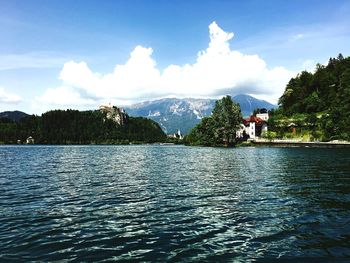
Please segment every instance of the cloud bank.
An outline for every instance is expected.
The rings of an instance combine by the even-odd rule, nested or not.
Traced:
[[[0,87],[0,103],[11,104],[16,104],[22,101],[21,97],[13,93],[11,93],[7,91],[2,87]]]
[[[92,71],[85,61],[80,62],[70,61],[65,63],[60,73],[59,78],[62,83],[60,87],[47,89],[43,95],[35,98],[36,106],[56,108],[60,106],[71,107],[95,105],[103,101],[109,101],[119,104],[129,104],[134,102],[171,96],[182,97],[218,97],[228,94],[246,93],[275,102],[282,93],[288,80],[295,74],[283,67],[276,67],[269,69],[265,61],[257,55],[246,55],[232,49],[229,44],[235,34],[226,32],[214,22],[209,25],[209,35],[210,39],[208,47],[204,50],[198,52],[196,61],[192,64],[176,65],[171,64],[163,70],[157,69],[157,63],[152,57],[153,49],[140,46],[135,47],[125,64],[116,65],[112,73],[100,74]]]

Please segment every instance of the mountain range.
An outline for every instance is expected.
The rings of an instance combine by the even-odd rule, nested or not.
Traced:
[[[131,116],[137,117],[138,116],[149,118],[159,123],[163,130],[168,134],[176,133],[179,129],[182,134],[187,134],[195,125],[199,123],[202,118],[210,115],[215,105],[215,99],[200,99],[188,98],[184,99],[172,98],[166,98],[158,100],[148,101],[132,105],[123,109]],[[234,101],[240,104],[241,110],[244,117],[250,116],[255,109],[260,108],[272,109],[278,107],[264,100],[260,100],[248,95],[241,94],[231,97]],[[29,115],[19,111],[7,111],[0,113],[0,118],[7,118],[17,122],[22,118]]]
[[[199,123],[202,118],[210,115],[215,105],[215,99],[198,99],[188,98],[184,99],[172,98],[163,99],[139,103],[125,108],[126,112],[132,116],[140,116],[152,119],[160,124],[164,131],[169,134],[174,133],[180,130],[182,134],[187,134],[195,125]],[[248,95],[241,94],[231,97],[234,101],[240,104],[242,115],[246,117],[251,115],[254,109],[261,108],[272,109],[278,107],[264,100],[260,100]]]

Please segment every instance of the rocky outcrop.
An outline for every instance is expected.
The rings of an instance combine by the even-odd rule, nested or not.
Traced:
[[[128,116],[124,110],[123,108],[119,108],[110,104],[106,105],[101,105],[100,107],[100,111],[105,114],[106,118],[111,120],[117,124],[122,126],[126,124],[128,120]]]

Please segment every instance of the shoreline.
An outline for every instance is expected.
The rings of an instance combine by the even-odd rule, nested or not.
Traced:
[[[257,139],[253,140],[248,140],[246,145],[240,144],[236,145],[236,147],[245,147],[253,146],[270,147],[293,148],[298,148],[296,147],[305,148],[350,148],[350,142],[345,141],[323,142],[306,142],[294,140],[271,140],[271,141],[263,139]],[[118,144],[0,144],[0,146],[131,146],[148,145],[171,146],[182,145],[187,146],[202,147],[225,148],[235,148],[235,147],[215,146],[193,145],[180,144],[172,143],[166,143],[157,142],[155,143],[140,143]]]
[[[259,145],[263,146],[280,147],[304,147],[323,148],[350,148],[350,142],[344,141],[319,142],[307,142],[292,140],[270,140],[272,141],[261,139],[254,139],[256,140],[251,140],[251,144],[259,146]]]

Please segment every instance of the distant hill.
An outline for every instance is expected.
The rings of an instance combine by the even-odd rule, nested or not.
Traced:
[[[191,129],[204,117],[210,115],[216,100],[206,99],[187,99],[167,98],[159,100],[145,102],[133,105],[124,109],[132,116],[140,116],[149,118],[159,123],[163,130],[167,133],[175,133],[179,128],[183,133],[187,133]]]
[[[19,141],[25,142],[30,135],[34,139],[35,143],[42,144],[120,144],[139,143],[146,143],[163,142],[166,140],[166,136],[158,123],[152,120],[140,117],[130,117],[120,112],[117,108],[112,108],[116,111],[99,110],[89,111],[67,110],[55,110],[44,113],[40,116],[32,115],[26,118],[22,118],[17,124],[12,122],[10,123],[0,121],[0,144],[13,144]],[[117,114],[123,118],[123,122],[118,119]]]
[[[132,116],[140,116],[149,118],[159,123],[160,125],[166,133],[175,133],[179,128],[183,134],[187,134],[195,125],[199,123],[202,118],[211,114],[215,104],[216,99],[198,99],[188,98],[184,99],[172,98],[165,98],[165,99],[143,102],[124,108]],[[270,109],[278,107],[263,100],[259,100],[251,96],[242,94],[233,97],[234,101],[240,104],[243,116],[248,116],[257,108],[265,108]]]
[[[0,118],[6,118],[16,122],[18,122],[23,118],[27,116],[31,116],[26,113],[19,111],[4,111],[6,112],[1,112],[0,114]]]

